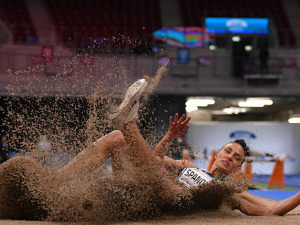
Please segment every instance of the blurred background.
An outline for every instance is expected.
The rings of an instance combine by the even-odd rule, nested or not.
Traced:
[[[80,105],[81,110],[73,115],[79,124],[87,121],[86,112],[83,107],[100,83],[106,87],[105,96],[122,94],[129,84],[144,75],[154,78],[161,65],[167,68],[150,98],[148,107],[153,112],[146,114],[143,127],[150,123],[157,134],[163,134],[168,129],[168,117],[178,112],[192,117],[190,130],[185,135],[174,142],[171,153],[173,157],[180,157],[184,148],[190,151],[190,156],[199,167],[207,168],[212,150],[218,150],[226,143],[235,139],[245,139],[253,153],[262,157],[283,155],[285,162],[285,174],[300,177],[300,79],[300,0],[294,0],[133,0],[0,0],[0,102],[2,109],[0,113],[2,139],[2,152],[8,152],[9,137],[12,120],[13,109],[34,104],[28,101],[16,104],[16,97],[42,98],[43,104],[52,104],[58,96],[65,99],[59,107],[63,108],[67,104]],[[253,162],[253,172],[257,174],[270,175],[274,167],[274,161]],[[50,146],[44,134],[36,133],[32,140],[37,143],[40,139],[46,142],[45,146]],[[300,187],[300,179],[292,181]],[[30,117],[30,109],[25,114]]]

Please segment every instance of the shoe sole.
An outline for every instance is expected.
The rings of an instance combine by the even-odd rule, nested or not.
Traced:
[[[113,120],[117,120],[119,116],[123,114],[126,110],[128,110],[130,106],[132,106],[135,101],[139,101],[138,100],[147,87],[148,86],[148,82],[146,80],[145,83],[142,84],[139,89],[131,98],[126,105],[123,106],[122,109],[121,109],[117,112],[116,113],[112,113],[109,115],[109,119]],[[138,99],[135,97],[139,96]]]

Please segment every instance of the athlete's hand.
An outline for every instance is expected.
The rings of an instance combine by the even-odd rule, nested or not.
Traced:
[[[180,136],[185,133],[186,130],[190,128],[191,127],[187,125],[191,118],[192,117],[189,117],[185,119],[185,114],[183,114],[178,120],[178,113],[176,113],[174,117],[174,122],[172,116],[169,117],[169,131],[170,133],[174,138]]]

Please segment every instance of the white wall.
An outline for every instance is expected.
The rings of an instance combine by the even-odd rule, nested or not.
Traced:
[[[236,139],[244,138],[249,147],[258,150],[270,153],[279,154],[288,154],[289,158],[284,165],[284,170],[285,174],[294,174],[300,172],[300,125],[281,122],[205,122],[190,122],[191,127],[188,131],[187,135],[188,143],[192,145],[193,150],[201,154],[206,147],[210,152],[214,149],[219,150],[225,144]],[[274,163],[272,162],[257,162],[253,164],[253,172],[259,174],[271,174],[273,169]],[[250,136],[245,132],[244,136],[241,132],[235,137],[230,138],[230,134],[235,131],[244,131],[249,132],[255,136],[255,138]],[[200,167],[204,167],[206,169],[208,162],[200,162],[198,158],[195,163]]]

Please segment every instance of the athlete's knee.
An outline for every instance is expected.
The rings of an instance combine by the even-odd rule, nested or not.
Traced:
[[[26,180],[31,179],[37,175],[37,171],[42,174],[42,178],[46,169],[38,162],[30,158],[22,156],[18,156],[11,159],[2,164],[0,168],[0,177],[8,183],[14,183],[16,184],[22,181],[24,183]]]
[[[3,167],[19,167],[17,168],[28,166],[29,164],[33,164],[37,163],[36,161],[28,157],[22,156],[18,156],[14,157],[10,159],[3,163]]]
[[[95,145],[99,144],[103,146],[103,145],[107,145],[109,147],[118,146],[122,146],[126,144],[124,137],[121,131],[117,130],[115,130],[97,140],[94,144]]]
[[[28,157],[22,156],[17,156],[7,160],[4,164],[3,162],[3,167],[6,168],[13,168],[13,170],[21,170],[36,167],[41,166],[41,164],[33,159]]]
[[[119,130],[115,130],[113,131],[108,134],[110,137],[117,138],[123,137],[123,135],[121,131]]]
[[[127,143],[126,142],[122,133],[120,130],[116,130],[112,132],[111,133],[111,143],[115,146],[123,146]]]

